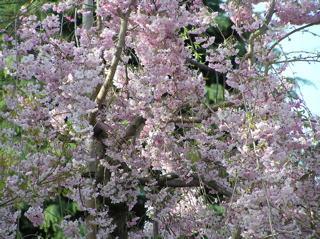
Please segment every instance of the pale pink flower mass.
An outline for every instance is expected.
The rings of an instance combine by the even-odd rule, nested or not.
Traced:
[[[290,94],[296,85],[281,75],[289,64],[275,64],[281,52],[275,52],[272,44],[286,35],[287,24],[312,24],[320,20],[319,14],[320,2],[304,0],[269,1],[263,14],[254,13],[254,5],[265,1],[256,0],[228,1],[220,6],[232,20],[234,35],[218,44],[216,36],[207,37],[207,30],[218,25],[219,14],[210,10],[199,0],[181,2],[174,0],[155,1],[141,0],[133,1],[128,15],[126,36],[120,41],[123,24],[130,1],[102,0],[96,8],[95,17],[103,19],[101,26],[88,29],[77,28],[69,40],[60,35],[62,14],[78,6],[77,14],[88,14],[81,8],[82,0],[62,0],[55,4],[44,4],[41,9],[49,14],[41,21],[33,16],[23,17],[15,36],[4,34],[0,54],[0,74],[11,76],[10,82],[2,86],[4,110],[0,113],[1,119],[15,126],[0,130],[1,150],[0,183],[6,188],[0,194],[0,237],[15,238],[19,212],[12,209],[22,200],[31,205],[25,215],[36,227],[43,226],[46,220],[43,205],[46,198],[54,198],[61,187],[66,190],[65,196],[77,204],[79,209],[91,217],[90,222],[65,216],[59,225],[66,238],[79,238],[80,228],[97,226],[97,238],[103,238],[115,231],[116,224],[111,215],[112,205],[123,205],[129,210],[133,208],[141,191],[146,194],[146,205],[148,220],[141,231],[131,229],[130,238],[151,237],[157,223],[162,238],[192,237],[231,238],[239,228],[242,238],[262,238],[274,235],[278,238],[316,238],[319,234],[319,217],[312,215],[318,213],[320,189],[319,183],[320,159],[319,143],[320,137],[319,118],[306,116],[303,101]],[[231,90],[225,93],[221,103],[210,105],[206,102],[205,77],[189,59],[196,60],[194,46],[187,45],[188,37],[204,52],[198,63],[223,76]],[[88,165],[96,163],[108,173],[109,178],[102,182],[92,180],[94,172],[88,172]],[[85,201],[108,198],[109,206],[89,207]],[[96,154],[88,147],[94,138],[104,146],[101,151],[96,147]],[[140,219],[133,214],[124,225],[134,228]],[[160,178],[167,174],[166,182],[179,184],[185,187],[159,185]],[[218,191],[223,197],[217,198],[217,188],[211,188],[209,183],[218,185],[229,193]],[[64,15],[63,20],[74,25],[74,16]],[[239,51],[239,38],[246,48],[245,54]],[[133,124],[137,117],[143,117],[142,124]],[[130,127],[135,128],[132,134],[127,133]],[[269,8],[272,14],[267,20]],[[118,59],[117,68],[112,66]],[[108,92],[103,97],[103,88]]]

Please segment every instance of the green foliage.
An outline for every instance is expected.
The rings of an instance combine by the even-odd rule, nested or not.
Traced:
[[[312,82],[311,81],[304,78],[298,77],[293,78],[295,79],[289,78],[293,80],[294,80],[295,83],[300,85],[303,86],[311,86],[315,88],[316,89],[317,89],[316,85]]]
[[[76,203],[71,201],[65,197],[61,196],[53,200],[49,200],[45,201],[44,206],[45,223],[38,228],[34,227],[30,221],[26,217],[22,215],[19,219],[19,231],[17,235],[17,239],[28,238],[36,238],[36,235],[41,237],[39,238],[48,238],[57,239],[64,238],[62,230],[59,226],[64,218],[64,217],[69,216],[72,221],[76,218],[79,218],[79,216],[83,216],[79,211]],[[27,204],[20,203],[19,208],[23,213],[27,211],[29,207]],[[81,236],[84,236],[84,229],[79,224]]]
[[[52,10],[47,11],[45,12],[41,10],[42,6],[49,3],[56,3],[60,0],[49,0],[45,1],[39,0],[5,0],[0,3],[0,45],[3,32],[10,34],[9,35],[14,37],[16,29],[19,27],[20,21],[20,17],[26,17],[31,15],[35,15],[40,21],[44,19],[47,15],[52,13]],[[61,19],[62,27],[62,31],[60,32],[61,36],[67,39],[73,37],[75,28],[74,25],[76,24],[64,20],[65,14],[70,15],[68,16],[74,17],[75,8],[71,8],[62,15],[60,15]],[[77,18],[81,18],[81,15],[77,15]],[[76,25],[79,25],[78,20]],[[25,9],[22,12],[21,9]],[[1,72],[0,74],[0,80],[1,78]]]
[[[211,104],[212,103],[216,103],[221,101],[224,100],[224,87],[220,84],[212,84],[208,86],[205,86],[207,92],[206,95],[206,99],[207,103]]]
[[[39,236],[42,238],[63,238],[62,230],[58,226],[66,215],[70,215],[73,220],[83,216],[78,210],[77,204],[71,201],[65,197],[68,192],[66,189],[60,189],[53,193],[59,197],[54,200],[47,200],[44,204],[45,224],[38,228],[34,227],[30,221],[26,217],[22,216],[19,219],[19,229],[16,238],[35,238]],[[26,150],[21,152],[9,147],[4,148],[0,148],[0,173],[2,176],[0,180],[0,188],[4,188],[6,178],[14,174],[11,169],[11,167],[17,164],[26,157],[26,155],[30,152]],[[23,141],[31,150],[50,151],[55,154],[57,159],[64,157],[68,160],[70,160],[72,156],[66,146],[68,144],[71,148],[76,147],[74,143],[59,141],[55,143],[47,141],[35,142],[37,141],[27,140],[24,137]],[[0,84],[0,111],[12,114],[16,114],[16,112],[10,110],[6,105],[6,97],[9,92],[3,85],[10,85],[17,83],[16,88],[20,95],[24,92],[19,88],[25,84],[36,82],[30,81],[26,82],[22,81],[18,81],[1,71],[0,74],[1,79]],[[3,130],[13,130],[15,136],[11,137],[4,132],[6,131],[0,132],[0,138],[9,140],[20,144],[22,141],[22,135],[32,130],[31,134],[36,135],[40,133],[38,129],[30,129],[26,132],[19,126],[9,121],[4,118],[0,117],[0,128]],[[28,211],[29,205],[20,203],[17,208],[23,212]],[[30,97],[25,99],[31,104],[40,104],[34,98]],[[19,177],[24,177],[26,182],[24,186],[26,191],[28,188],[28,176],[24,175],[20,175]],[[62,150],[55,149],[55,144],[57,143],[62,144]],[[13,202],[3,202],[4,205]],[[85,229],[81,229],[83,233]]]
[[[208,208],[209,210],[213,210],[215,211],[217,215],[222,216],[224,213],[225,212],[225,208],[224,207],[217,203],[213,204],[209,203]]]
[[[220,10],[219,5],[223,3],[225,1],[221,0],[203,0],[203,4],[207,6],[208,6],[211,11],[221,11],[221,8]]]
[[[202,156],[200,151],[196,151],[198,152],[190,152],[188,156],[189,160],[191,160],[192,165],[193,164],[197,162],[198,160],[202,159]]]

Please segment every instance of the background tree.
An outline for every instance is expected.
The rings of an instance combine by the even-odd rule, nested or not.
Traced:
[[[298,30],[319,23],[318,6],[315,2],[306,1],[294,2],[270,1],[265,15],[254,13],[252,5],[260,1],[239,1],[221,5],[232,21],[234,33],[219,42],[209,34],[211,26],[217,26],[218,13],[209,11],[200,1],[177,2],[137,1],[98,1],[95,6],[94,25],[78,27],[76,18],[79,13],[89,16],[81,1],[62,1],[55,4],[44,4],[41,9],[49,14],[40,20],[30,14],[23,14],[16,20],[16,30],[4,34],[0,64],[3,74],[9,82],[2,91],[5,103],[1,118],[13,126],[1,128],[2,142],[2,173],[1,184],[4,188],[1,198],[1,235],[7,238],[16,236],[17,204],[23,200],[30,206],[24,214],[35,226],[42,226],[49,221],[44,214],[44,203],[62,194],[74,202],[86,216],[76,219],[69,214],[58,224],[67,238],[77,237],[85,227],[86,238],[130,238],[147,236],[224,238],[229,237],[283,237],[310,238],[319,236],[319,188],[316,180],[319,170],[317,143],[319,139],[317,119],[304,116],[300,99],[289,97],[293,85],[280,75],[286,65],[274,48],[289,34],[284,30],[287,23],[302,25]],[[204,76],[198,70],[213,72],[215,83],[233,91],[206,102]],[[141,191],[147,198],[147,213],[152,225],[146,222],[143,230],[133,229],[138,220],[132,210]],[[66,19],[76,24],[74,37],[64,38],[62,32]],[[212,206],[215,202],[223,205],[224,211],[218,213]],[[239,54],[239,42],[247,48]],[[305,59],[315,59],[307,55]]]

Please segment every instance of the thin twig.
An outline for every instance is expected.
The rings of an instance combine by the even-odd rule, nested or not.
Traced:
[[[320,60],[318,59],[290,59],[292,60],[277,61],[272,62],[269,64],[279,64],[283,63],[298,62],[320,62]]]

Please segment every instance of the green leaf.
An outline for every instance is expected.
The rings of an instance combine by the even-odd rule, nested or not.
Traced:
[[[192,165],[193,164],[198,161],[198,160],[202,158],[201,152],[199,151],[195,152],[197,153],[193,152],[189,153],[188,157],[191,161]]]

